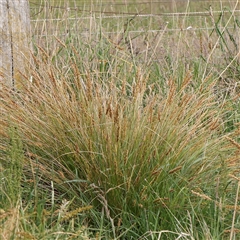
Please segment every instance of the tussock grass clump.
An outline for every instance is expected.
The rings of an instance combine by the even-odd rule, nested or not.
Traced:
[[[98,209],[102,209],[112,228],[113,236],[129,236],[138,237],[149,231],[165,229],[175,230],[176,222],[182,230],[186,227],[181,221],[188,218],[187,213],[193,209],[196,215],[209,212],[209,207],[224,198],[227,185],[227,175],[230,170],[227,160],[227,147],[225,139],[220,133],[223,127],[222,106],[218,106],[213,91],[215,83],[209,78],[202,82],[198,88],[194,89],[191,83],[191,75],[187,73],[180,86],[171,78],[163,84],[167,94],[161,94],[162,84],[149,78],[147,74],[142,74],[141,66],[134,68],[127,63],[123,69],[132,73],[132,79],[123,79],[123,72],[111,72],[108,78],[101,78],[102,74],[85,68],[85,72],[80,72],[81,59],[75,59],[66,72],[43,60],[40,54],[34,58],[37,67],[30,70],[34,81],[27,86],[22,86],[21,92],[13,93],[6,89],[1,92],[2,126],[2,137],[11,126],[16,126],[21,137],[25,153],[24,166],[24,173],[27,179],[37,178],[39,186],[51,195],[53,184],[55,197],[73,199],[75,205],[82,205],[83,199]],[[207,221],[212,222],[211,217]]]
[[[110,19],[90,4],[84,7],[91,7],[91,15],[67,4],[67,8],[52,8],[45,2],[44,11],[35,8],[34,17],[44,18],[32,22],[34,31],[32,43],[34,47],[29,72],[31,83],[28,76],[22,76],[26,80],[17,92],[0,85],[0,179],[0,231],[3,238],[16,237],[30,239],[91,239],[190,239],[232,239],[239,234],[238,212],[239,178],[239,118],[238,60],[237,33],[239,25],[232,11],[218,17],[213,14],[197,20],[187,15],[175,17],[139,16]],[[207,30],[198,32],[203,21]],[[234,26],[233,32],[227,29],[230,23]]]

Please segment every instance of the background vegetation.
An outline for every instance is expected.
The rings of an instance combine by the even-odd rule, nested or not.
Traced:
[[[239,239],[239,150],[239,40],[238,1],[228,2],[212,2],[212,11],[208,1],[170,2],[159,3],[146,1],[126,3],[120,1],[111,3],[78,1],[74,2],[31,2],[32,32],[32,58],[29,64],[29,76],[23,76],[23,84],[17,92],[3,86],[0,95],[1,116],[0,121],[0,239],[232,239]]]

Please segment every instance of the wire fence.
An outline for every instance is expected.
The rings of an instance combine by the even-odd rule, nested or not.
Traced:
[[[101,4],[87,1],[69,1],[71,0],[57,3],[46,2],[34,2],[30,1],[31,21],[34,31],[34,35],[35,39],[39,38],[38,42],[41,42],[44,37],[61,38],[67,38],[70,32],[83,37],[88,38],[95,35],[99,35],[95,22],[101,23],[102,30],[111,42],[118,45],[123,39],[123,35],[127,32],[132,45],[130,47],[137,53],[142,53],[146,50],[146,45],[151,45],[154,50],[160,36],[163,43],[157,52],[162,53],[164,48],[174,52],[174,46],[179,39],[176,36],[180,33],[186,33],[184,38],[180,39],[184,43],[181,47],[177,46],[179,54],[187,55],[188,50],[194,48],[198,55],[207,57],[215,46],[221,34],[228,34],[225,41],[229,40],[230,48],[236,48],[236,45],[240,43],[239,38],[239,32],[240,22],[238,19],[240,11],[240,5],[238,1],[224,0],[218,1],[200,0],[190,1],[186,0],[164,1],[139,1],[137,4],[131,0],[123,3],[106,1],[102,0]],[[216,59],[223,57],[220,54],[215,56]],[[189,52],[188,58],[194,58]],[[215,30],[215,40],[212,34]],[[148,37],[148,43],[145,42]],[[151,39],[148,35],[151,34]]]
[[[172,10],[172,12],[144,13],[119,12],[114,11],[120,6],[128,7],[137,4],[134,2],[129,1],[126,3],[103,1],[100,5],[99,3],[90,4],[88,0],[86,4],[84,1],[68,1],[63,6],[59,0],[59,5],[53,4],[50,2],[44,4],[40,2],[34,2],[30,1],[32,14],[31,21],[33,23],[40,22],[38,23],[50,21],[52,22],[71,21],[77,21],[90,20],[91,18],[105,20],[119,20],[135,18],[142,19],[147,18],[164,19],[168,24],[168,19],[172,19],[175,17],[190,17],[195,19],[191,22],[199,22],[198,19],[203,17],[209,20],[214,16],[218,16],[225,13],[230,14],[234,12],[234,16],[236,17],[240,16],[240,7],[237,1],[224,0],[218,1],[201,0],[195,1],[189,1],[191,2],[203,5],[198,11],[192,11],[184,7],[182,11],[177,12]],[[184,0],[178,0],[174,1],[138,1],[136,8],[141,8],[141,6],[151,5],[158,6],[162,4],[169,5],[183,3],[188,6],[188,1]],[[172,23],[172,27],[168,27],[167,31],[171,32],[176,31],[180,31],[193,29],[200,31],[207,30],[211,30],[215,27],[203,26],[189,26],[178,28],[174,28]],[[147,30],[131,30],[132,33],[152,32],[153,33],[163,31],[160,29],[149,29]],[[221,10],[213,10],[212,7],[205,8],[205,6],[220,4],[221,1]],[[109,6],[113,9],[112,11],[98,10],[95,9],[101,6]],[[50,14],[50,13],[54,11],[64,12],[61,17],[54,17],[54,14]],[[147,10],[151,10],[149,6]],[[232,29],[234,27],[228,26]],[[224,7],[226,3],[227,7]],[[40,13],[46,13],[44,15]],[[177,10],[176,6],[175,10]],[[47,11],[51,12],[47,13]]]
[[[212,8],[216,6],[222,8],[216,11],[212,11],[212,13],[220,13],[224,10],[230,11],[234,8],[234,11],[239,13],[240,3],[237,1],[232,0],[224,1],[226,0],[217,1],[201,0],[193,1],[185,0],[153,1],[139,2],[137,3],[128,1],[128,2],[121,3],[117,2],[117,3],[102,1],[102,3],[91,3],[83,1],[69,1],[64,2],[64,6],[59,0],[59,4],[53,3],[46,1],[44,4],[40,2],[34,2],[30,1],[30,10],[37,10],[47,8],[50,10],[57,9],[60,11],[70,11],[92,13],[99,13],[103,15],[109,15],[103,17],[108,18],[115,17],[113,18],[121,17],[127,15],[126,17],[131,17],[132,15],[143,16],[201,16],[205,16],[209,15],[210,6]],[[120,6],[127,8],[134,6],[136,12],[122,11],[118,11]],[[163,5],[168,7],[161,9],[166,11],[171,10],[170,12],[164,12],[152,13],[152,9],[154,8],[158,10],[162,8],[158,7]],[[196,5],[197,11],[190,10],[190,4]],[[141,14],[142,11],[147,11],[147,14]],[[182,9],[178,12],[181,7],[182,4]],[[107,11],[107,9],[111,9],[111,11]],[[103,8],[100,10],[96,9]]]

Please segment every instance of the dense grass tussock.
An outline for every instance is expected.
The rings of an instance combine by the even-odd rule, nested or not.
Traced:
[[[239,173],[239,92],[238,79],[239,75],[237,37],[238,23],[230,11],[236,33],[231,35],[222,13],[216,21],[212,15],[213,32],[199,37],[199,46],[191,47],[197,42],[188,39],[198,36],[195,30],[176,32],[169,38],[166,24],[163,31],[151,37],[147,31],[138,36],[134,36],[129,33],[129,28],[146,28],[134,19],[118,22],[106,20],[105,26],[102,17],[91,17],[88,24],[83,17],[72,25],[64,16],[70,12],[66,10],[62,15],[63,21],[56,26],[50,21],[43,26],[36,21],[36,29],[41,29],[42,35],[37,39],[33,36],[33,52],[27,76],[23,75],[22,86],[15,90],[0,85],[0,238],[7,239],[187,239],[238,239],[240,230],[238,213]],[[116,39],[109,35],[108,30],[103,27],[113,24],[120,32]],[[89,27],[89,36],[78,34],[82,26]],[[181,22],[188,26],[187,18],[171,21],[177,25]],[[52,18],[59,15],[58,10],[51,9]],[[64,34],[74,26],[76,29],[69,34]],[[57,31],[53,36],[49,34],[49,29]],[[142,49],[136,51],[135,47],[141,45]],[[171,44],[177,40],[176,49]],[[213,46],[209,48],[209,42],[213,42]]]
[[[229,173],[234,175],[237,167],[231,154],[231,145],[226,139],[224,117],[225,104],[219,102],[214,92],[216,82],[210,77],[206,79],[195,89],[191,83],[193,77],[187,72],[180,86],[171,78],[163,84],[142,73],[141,66],[134,68],[127,64],[124,69],[131,74],[132,78],[124,78],[123,72],[111,72],[111,76],[107,78],[100,77],[89,69],[80,70],[81,60],[75,56],[75,62],[67,68],[67,72],[43,61],[40,53],[35,59],[35,64],[39,67],[31,70],[33,82],[23,86],[18,93],[5,88],[1,92],[1,160],[3,169],[20,162],[18,169],[12,170],[11,179],[17,171],[25,177],[6,184],[5,189],[14,184],[28,194],[21,197],[24,205],[28,205],[27,199],[32,199],[25,188],[35,189],[34,204],[44,195],[46,199],[52,199],[52,207],[61,208],[62,200],[72,201],[73,215],[78,215],[78,210],[73,209],[85,205],[92,206],[96,214],[88,214],[82,224],[101,229],[101,224],[110,227],[112,233],[102,232],[103,236],[131,238],[157,237],[164,230],[171,231],[166,235],[183,232],[191,238],[207,239],[215,234],[219,236],[228,230],[232,219],[229,215],[234,206],[234,194],[235,184],[231,184]],[[13,204],[12,197],[14,190],[9,189],[1,196]],[[46,200],[43,209],[50,211]],[[103,223],[98,221],[104,217]],[[62,219],[69,218],[69,214]],[[15,205],[19,198],[14,200]]]

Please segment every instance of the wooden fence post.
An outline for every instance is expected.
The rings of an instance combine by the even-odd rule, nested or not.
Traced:
[[[26,74],[26,67],[29,63],[30,50],[29,46],[30,34],[30,17],[28,0],[0,0],[0,82],[6,85],[15,89],[22,84],[24,78],[23,75]]]

